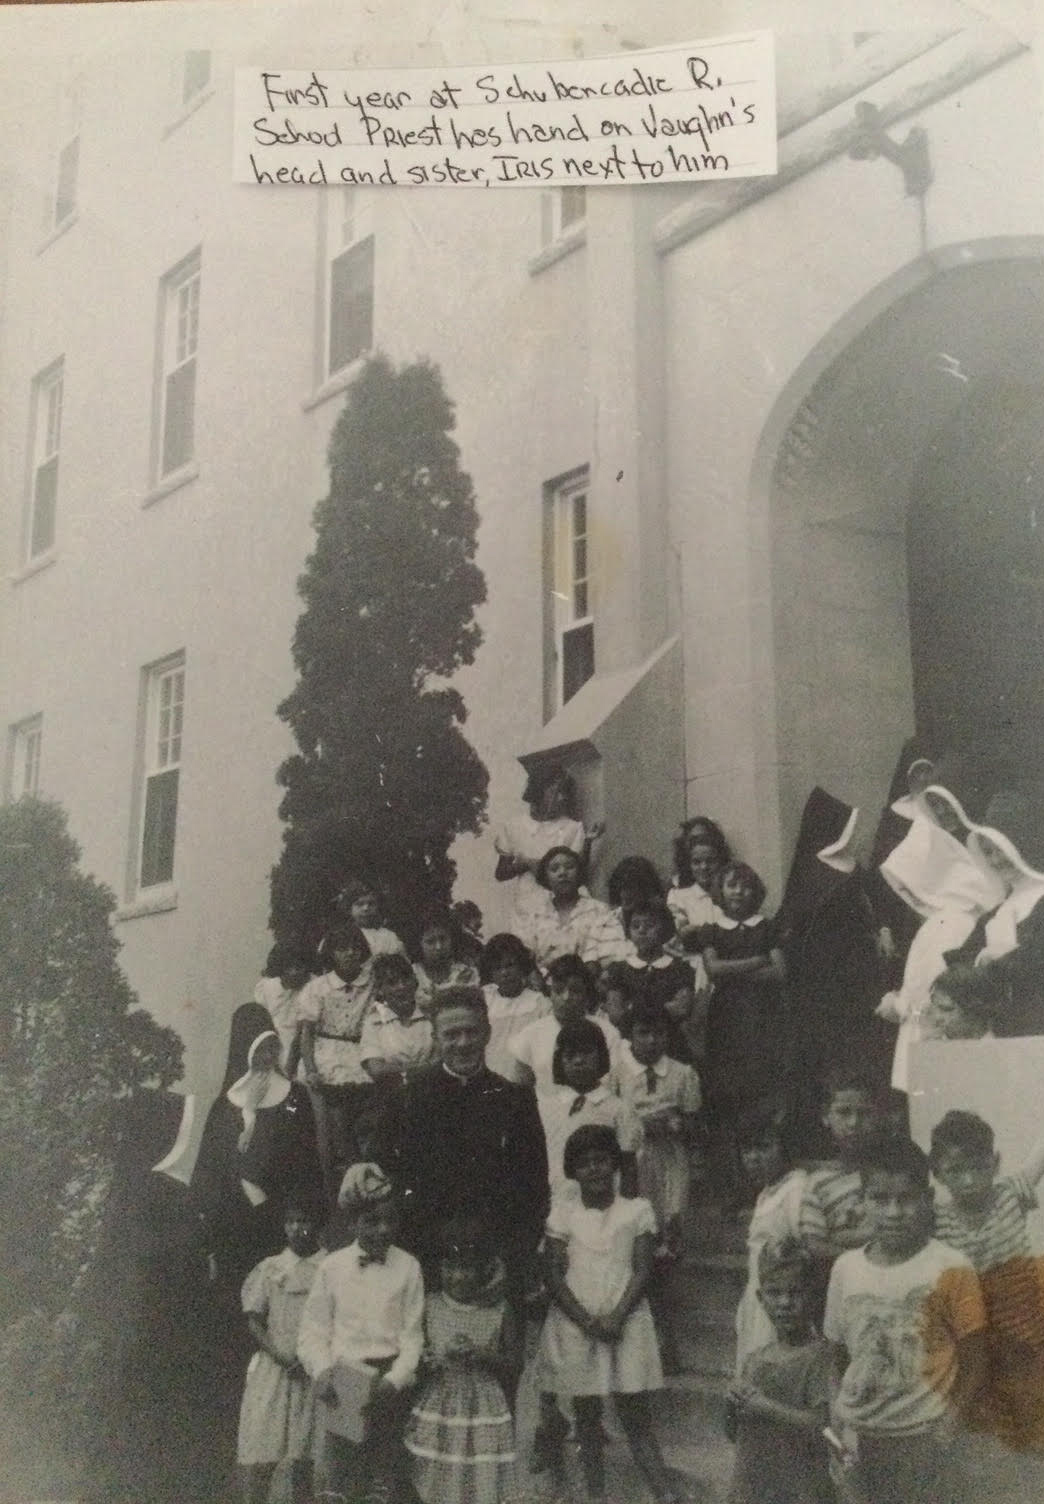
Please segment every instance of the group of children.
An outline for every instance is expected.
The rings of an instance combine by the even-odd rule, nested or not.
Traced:
[[[678,1495],[653,1434],[648,1396],[678,1364],[665,1279],[679,1255],[694,1162],[706,1159],[718,1200],[739,1207],[758,1189],[749,1231],[749,1279],[737,1312],[737,1363],[729,1414],[737,1449],[730,1504],[911,1503],[967,1498],[967,1436],[993,1437],[1021,1455],[1044,1445],[1044,1303],[1026,1226],[1044,1156],[1000,1180],[989,1127],[970,1113],[950,1113],[935,1127],[930,1160],[908,1140],[904,1115],[874,1081],[846,1071],[831,1078],[822,1115],[834,1158],[798,1168],[791,1155],[780,1089],[791,1067],[782,936],[762,912],[766,890],[755,872],[734,858],[713,820],[688,820],[676,848],[676,876],[666,892],[649,860],[631,856],[614,868],[605,905],[583,888],[583,864],[592,836],[558,809],[553,790],[542,813],[500,850],[499,876],[517,883],[512,929],[481,944],[446,912],[424,916],[413,960],[382,918],[378,889],[362,878],[342,892],[319,957],[277,945],[257,991],[283,1041],[285,1072],[301,1075],[314,1097],[327,1195],[355,1213],[355,1241],[320,1261],[316,1215],[288,1217],[288,1249],[249,1277],[243,1302],[259,1347],[244,1399],[240,1454],[248,1500],[263,1499],[274,1461],[296,1457],[295,1486],[306,1497],[305,1394],[316,1408],[320,1482],[329,1497],[343,1496],[352,1468],[363,1468],[374,1500],[405,1487],[404,1456],[421,1499],[495,1504],[518,1489],[513,1412],[525,1336],[481,1227],[447,1227],[437,1287],[424,1294],[419,1265],[395,1245],[394,1191],[367,1160],[367,1126],[384,1090],[437,1062],[430,1008],[444,989],[481,985],[489,1018],[488,1068],[535,1091],[548,1153],[551,1208],[544,1245],[543,1290],[548,1309],[536,1361],[541,1401],[532,1465],[560,1474],[569,1421],[559,1403],[567,1398],[589,1498],[605,1498],[601,1397],[612,1394],[637,1463],[658,1500]],[[378,1376],[361,1445],[324,1431],[324,1405],[336,1397],[331,1368],[366,1363]],[[282,1427],[253,1425],[278,1393],[287,1413]],[[538,852],[542,826],[553,823],[563,844]],[[931,1175],[948,1194],[935,1205]],[[249,1439],[268,1436],[264,1457]]]
[[[769,1113],[750,1118],[741,1129],[744,1166],[761,1186],[750,1227],[748,1283],[737,1314],[737,1368],[731,1399],[737,1454],[730,1504],[807,1504],[821,1500],[906,1504],[995,1498],[1012,1468],[1044,1451],[1044,1286],[1026,1222],[1044,1171],[1044,1141],[1015,1175],[1000,1177],[991,1128],[974,1113],[951,1110],[935,1125],[928,1156],[909,1140],[901,1120],[890,1118],[874,1085],[850,1072],[830,1082],[823,1117],[835,1148],[831,1162],[797,1169],[788,1157],[783,1124]],[[1030,1472],[1031,1488],[1044,1486],[1044,1471]]]
[[[319,1249],[321,1211],[291,1197],[286,1212],[286,1249],[251,1271],[242,1291],[243,1308],[257,1348],[248,1370],[241,1409],[238,1452],[246,1504],[264,1504],[278,1463],[288,1463],[295,1504],[312,1499],[386,1501],[415,1497],[427,1504],[495,1504],[520,1498],[513,1408],[524,1356],[524,1333],[508,1297],[503,1266],[480,1226],[464,1218],[443,1226],[437,1279],[428,1291],[417,1259],[396,1246],[397,1195],[377,1164],[360,1163],[348,1168],[337,1201],[352,1220],[352,1241],[324,1256]],[[659,1351],[647,1294],[653,1273],[657,1222],[648,1200],[620,1195],[622,1152],[613,1126],[590,1122],[572,1131],[562,1148],[567,1191],[554,1199],[547,1227],[544,1264],[549,1306],[534,1363],[547,1399],[571,1398],[587,1497],[606,1501],[602,1397],[611,1395],[636,1461],[659,1504],[682,1498],[653,1432],[648,1393],[663,1384]]]

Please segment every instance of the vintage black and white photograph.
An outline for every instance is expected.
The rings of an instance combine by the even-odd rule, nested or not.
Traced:
[[[1040,19],[1017,3],[613,0],[397,0],[390,8],[305,0],[0,7],[0,731],[0,1500],[22,1504],[1032,1504],[1044,1497],[1044,444],[1044,182]],[[619,58],[772,31],[778,170],[659,183],[430,183],[234,181],[235,70],[384,70],[393,112],[396,71]]]

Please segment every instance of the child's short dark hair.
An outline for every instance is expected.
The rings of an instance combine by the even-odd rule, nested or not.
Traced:
[[[792,1235],[784,1235],[774,1239],[770,1238],[762,1247],[758,1255],[757,1266],[758,1283],[762,1284],[772,1276],[784,1272],[797,1274],[805,1286],[812,1287],[816,1272],[815,1262],[809,1250],[800,1239]]]
[[[324,951],[332,958],[334,951],[341,949],[350,949],[359,953],[368,959],[371,955],[371,948],[362,928],[349,918],[340,917],[334,919],[327,928]]]
[[[992,1157],[995,1145],[993,1129],[980,1117],[971,1111],[956,1109],[947,1112],[932,1131],[929,1158],[932,1170],[936,1170],[943,1154],[948,1151],[958,1151],[975,1159]]]
[[[286,1194],[284,1200],[284,1221],[288,1219],[291,1213],[295,1212],[304,1217],[318,1228],[326,1219],[327,1211],[319,1191],[306,1186],[301,1187],[292,1187]]]
[[[443,930],[451,939],[455,947],[459,937],[459,927],[457,919],[449,909],[435,907],[427,910],[422,913],[416,929],[418,943],[425,934],[435,930]]]
[[[586,1019],[562,1025],[556,1038],[552,1064],[552,1080],[559,1085],[565,1084],[562,1063],[566,1052],[592,1051],[597,1054],[600,1080],[611,1070],[611,1061],[605,1035],[598,1025]]]
[[[828,1111],[839,1094],[848,1091],[857,1091],[868,1097],[876,1109],[879,1101],[879,1090],[867,1071],[856,1066],[845,1065],[830,1070],[824,1081],[821,1100],[824,1111]]]
[[[503,932],[494,935],[486,943],[483,949],[480,962],[480,977],[483,982],[491,982],[493,972],[497,967],[507,964],[517,964],[527,977],[534,968],[534,958],[528,948],[520,938],[512,933]]]
[[[623,1155],[614,1128],[603,1124],[586,1124],[575,1130],[566,1141],[563,1153],[563,1170],[567,1179],[575,1179],[576,1162],[585,1154],[593,1152],[605,1153],[613,1159],[616,1169],[621,1166]]]
[[[583,874],[583,857],[569,846],[558,845],[549,849],[540,860],[535,873],[535,879],[540,886],[546,888],[548,884],[547,874],[551,861],[563,854],[568,855],[576,864],[579,879]]]
[[[477,1266],[487,1267],[495,1256],[495,1242],[488,1228],[478,1218],[462,1215],[449,1219],[440,1226],[438,1233],[438,1250],[441,1258],[449,1260],[456,1259],[473,1261]]]
[[[353,874],[343,885],[337,895],[337,905],[347,911],[359,899],[363,897],[375,897],[380,902],[383,898],[379,884],[374,880],[362,874]]]
[[[632,1030],[637,1027],[654,1030],[661,1035],[668,1036],[670,1029],[670,1021],[663,1004],[650,998],[643,998],[634,1005],[631,1016],[631,1024]]]
[[[651,916],[656,922],[661,943],[665,943],[675,935],[675,921],[669,909],[663,900],[651,895],[645,897],[631,907],[626,913],[626,926],[629,932],[630,924],[637,915]]]
[[[610,874],[607,886],[609,904],[614,908],[621,906],[624,889],[629,888],[638,892],[644,898],[662,899],[664,895],[663,885],[654,865],[649,858],[639,855],[626,856],[618,862]]]
[[[696,838],[713,849],[720,864],[724,864],[731,860],[731,849],[719,825],[711,817],[697,816],[684,821],[674,842],[675,867],[681,887],[690,887],[694,881],[689,850],[691,841]]]
[[[597,1004],[598,999],[595,979],[591,970],[576,953],[569,953],[552,960],[547,967],[547,977],[550,985],[563,986],[574,978],[580,981],[585,989],[588,1001],[588,1011],[592,1011]]]
[[[401,952],[379,953],[372,961],[372,971],[375,988],[379,988],[399,981],[416,980],[412,965],[407,957]]]
[[[742,1149],[764,1144],[768,1142],[778,1143],[784,1151],[786,1158],[790,1158],[785,1110],[779,1103],[763,1102],[742,1113],[737,1119],[735,1129],[738,1147]]]
[[[912,1140],[888,1136],[878,1136],[871,1140],[860,1158],[859,1171],[864,1189],[874,1174],[880,1174],[906,1177],[920,1191],[930,1193],[931,1172],[928,1157]]]
[[[958,964],[949,967],[933,980],[930,990],[942,992],[964,1013],[987,1028],[993,1024],[1004,1000],[1003,992],[989,968]]]
[[[620,992],[627,999],[633,1002],[638,997],[639,991],[636,969],[622,961],[613,961],[604,970],[604,984],[606,989]]]
[[[557,762],[535,766],[528,774],[527,781],[522,794],[522,801],[530,806],[541,803],[548,789],[557,783],[563,791],[565,814],[574,821],[580,819],[579,800],[575,779]]]
[[[767,890],[763,881],[758,873],[746,863],[730,859],[722,869],[719,878],[719,889],[729,874],[741,875],[750,890],[751,914],[757,913],[765,902]]]
[[[312,972],[315,958],[314,951],[302,942],[287,940],[275,941],[268,954],[263,975],[272,978],[280,977],[291,968]]]

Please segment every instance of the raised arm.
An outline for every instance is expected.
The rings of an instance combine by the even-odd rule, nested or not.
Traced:
[[[1030,1186],[1035,1188],[1044,1176],[1044,1134],[1042,1134],[1032,1148],[1021,1168],[1021,1173]]]

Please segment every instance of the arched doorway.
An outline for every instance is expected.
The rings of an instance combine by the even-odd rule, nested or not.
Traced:
[[[1029,769],[1044,772],[1044,540],[1044,249],[990,243],[936,255],[903,273],[890,300],[879,289],[865,318],[843,345],[837,335],[812,355],[779,401],[788,416],[773,450],[770,486],[771,584],[781,845],[785,864],[807,792],[817,781],[872,814],[882,800],[900,745],[916,728],[944,743],[986,740]]]

